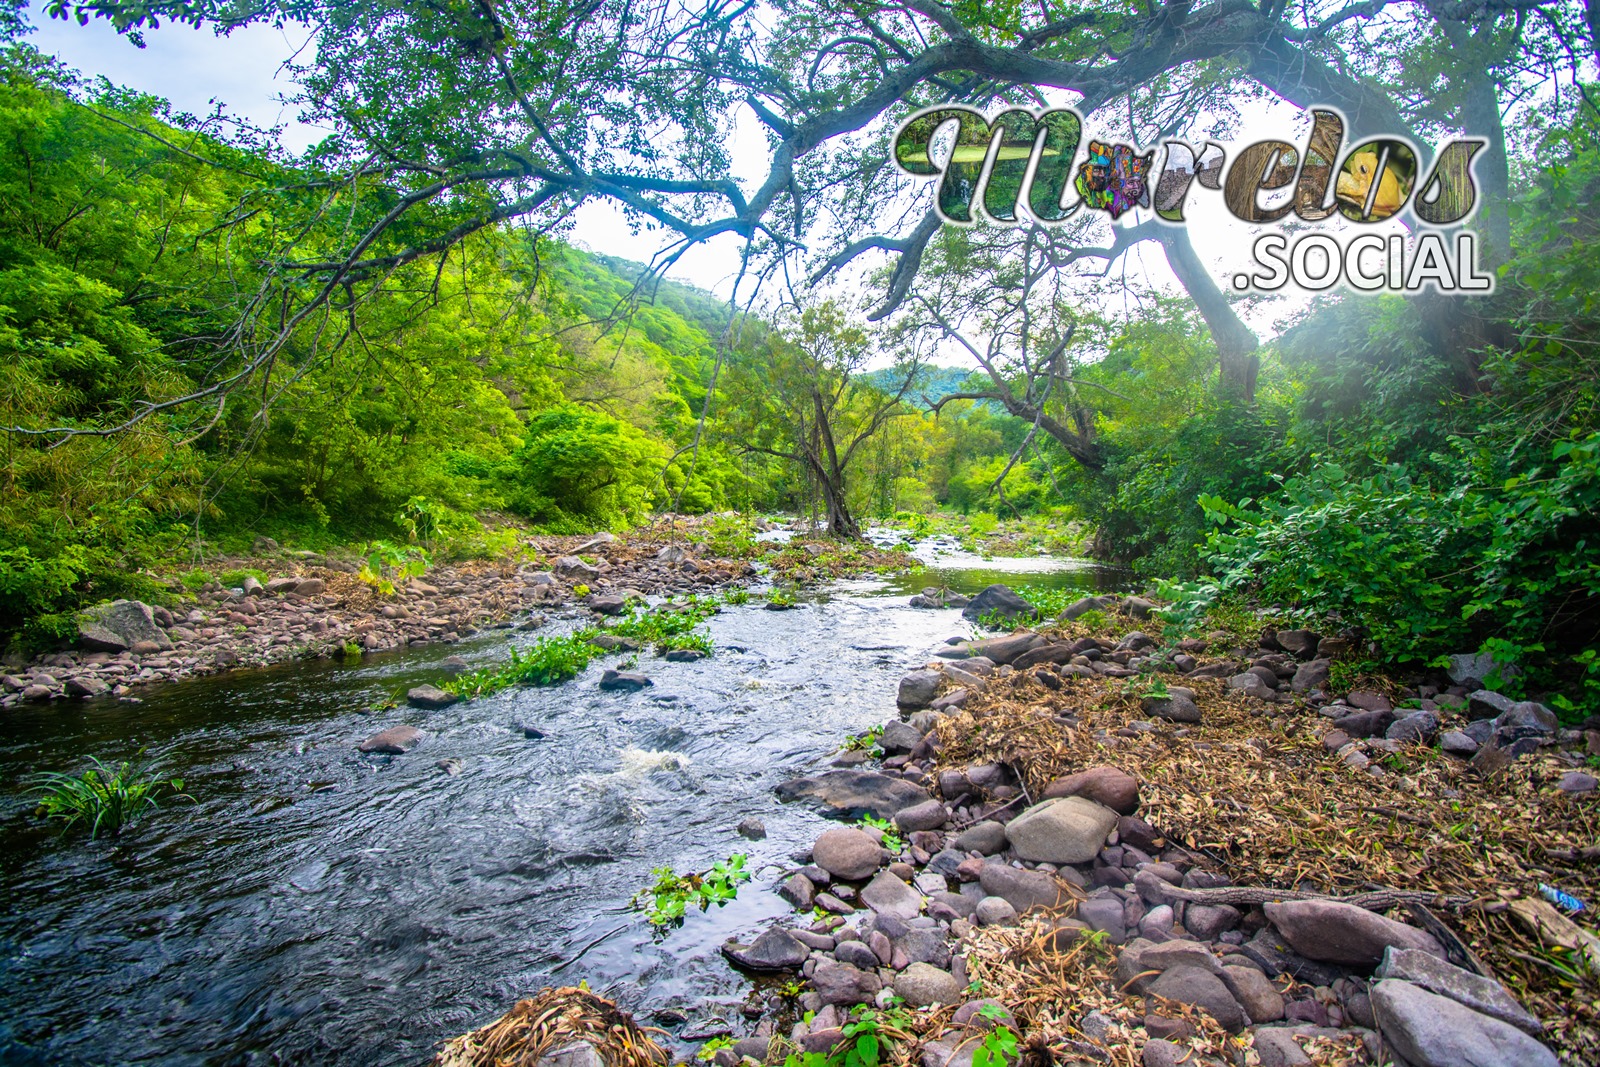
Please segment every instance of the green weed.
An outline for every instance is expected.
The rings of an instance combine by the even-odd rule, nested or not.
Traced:
[[[589,627],[568,635],[538,638],[522,650],[511,646],[509,663],[461,674],[442,683],[440,689],[465,698],[479,697],[516,685],[548,686],[577,677],[601,651],[589,641],[597,632]]]
[[[91,837],[97,837],[102,830],[113,835],[141,816],[159,807],[159,798],[191,800],[183,791],[182,779],[161,779],[146,766],[137,766],[126,760],[116,770],[91,756],[92,767],[78,776],[49,772],[36,776],[34,791],[40,795],[39,808],[47,818],[63,820],[66,831],[81,822],[89,824]]]
[[[703,911],[714,903],[720,907],[736,897],[738,885],[751,879],[751,873],[745,870],[746,854],[734,854],[705,872],[680,875],[667,866],[652,870],[655,882],[634,896],[630,902],[631,906],[644,912],[650,925],[660,930],[681,924],[689,906],[693,904]]]

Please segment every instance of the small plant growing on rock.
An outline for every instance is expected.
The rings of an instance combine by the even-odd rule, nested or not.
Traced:
[[[875,758],[881,757],[884,753],[878,744],[882,734],[882,726],[876,726],[862,733],[848,736],[841,747],[845,750],[861,750],[866,751]]]
[[[719,1050],[732,1047],[734,1042],[731,1036],[725,1036],[714,1037],[705,1042],[696,1053],[696,1059],[705,1062],[711,1061]]]
[[[358,642],[351,640],[344,643],[341,650],[343,657],[347,660],[359,660],[363,654],[363,648]]]
[[[993,1021],[995,1025],[985,1036],[979,1046],[973,1051],[972,1067],[1004,1067],[1016,1057],[1018,1049],[1017,1035],[1007,1026],[1002,1024],[1006,1014],[998,1006],[990,1004],[979,1009],[979,1014]]]
[[[873,828],[881,832],[883,846],[892,853],[898,854],[904,847],[904,842],[891,821],[868,814],[862,816],[857,825],[865,828]]]
[[[720,906],[736,897],[738,884],[750,880],[751,875],[745,868],[746,854],[734,854],[705,872],[680,875],[666,866],[652,871],[655,882],[635,895],[630,902],[631,906],[644,911],[648,922],[659,930],[681,924],[690,904],[695,904],[702,912],[714,903]]]
[[[510,648],[510,663],[465,673],[443,682],[440,686],[445,692],[464,697],[480,697],[514,685],[546,686],[563,682],[580,674],[600,651],[589,643],[596,631],[586,628],[565,636],[539,638],[522,650]]]
[[[573,595],[580,599],[588,596],[592,590],[587,584],[579,583],[573,586]]]
[[[91,837],[97,837],[102,830],[113,835],[144,814],[159,807],[158,797],[165,795],[170,799],[193,800],[182,792],[185,783],[180,779],[161,780],[146,766],[137,766],[127,760],[115,769],[92,757],[93,767],[77,776],[51,772],[36,776],[35,790],[40,796],[39,808],[47,818],[64,820],[66,831],[81,822],[89,824]]]

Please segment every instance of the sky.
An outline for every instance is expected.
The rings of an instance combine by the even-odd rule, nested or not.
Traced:
[[[49,19],[35,0],[30,17],[37,30],[27,40],[88,75],[103,75],[115,83],[166,98],[180,110],[205,116],[222,104],[228,112],[264,127],[283,126],[282,143],[295,152],[315,142],[325,131],[301,124],[291,99],[298,89],[283,68],[284,60],[306,48],[308,32],[255,25],[221,38],[210,30],[169,23],[145,33],[147,47],[140,50],[99,19],[86,26]],[[1225,212],[1218,193],[1191,194],[1191,239],[1223,288],[1234,272],[1250,265],[1249,247],[1254,229]],[[667,241],[658,233],[633,234],[621,210],[605,201],[590,201],[577,212],[571,240],[591,250],[647,263]],[[670,276],[727,297],[739,267],[740,239],[730,233],[693,248],[668,272]],[[736,127],[730,148],[736,180],[752,190],[766,174],[768,160],[765,136],[757,120],[747,113]],[[1245,116],[1245,127],[1230,148],[1270,134],[1292,140],[1306,124],[1295,108],[1261,106]],[[1137,245],[1117,268],[1136,280],[1179,292],[1159,248],[1148,242]],[[1257,301],[1241,309],[1244,318],[1263,336],[1273,335],[1306,300],[1291,297]],[[1214,198],[1200,210],[1193,210],[1197,194]],[[844,280],[844,289],[859,288],[859,277]],[[923,195],[932,198],[932,181]]]

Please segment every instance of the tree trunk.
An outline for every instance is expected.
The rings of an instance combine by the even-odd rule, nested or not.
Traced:
[[[862,534],[856,521],[850,513],[845,500],[842,473],[836,485],[833,479],[821,478],[827,511],[829,535],[842,540],[862,540]]]
[[[1259,340],[1234,312],[1223,294],[1210,277],[1193,248],[1186,228],[1165,226],[1160,228],[1158,237],[1173,272],[1197,306],[1210,331],[1218,352],[1223,388],[1236,393],[1246,405],[1253,402],[1259,365],[1257,351]]]

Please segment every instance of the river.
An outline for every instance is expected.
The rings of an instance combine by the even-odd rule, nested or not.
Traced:
[[[932,583],[971,593],[996,580],[1093,591],[1114,586],[1117,578],[1081,560],[979,560],[941,543],[917,546],[930,569],[889,579],[837,581],[789,612],[730,605],[707,623],[718,651],[696,664],[640,658],[656,685],[634,695],[598,691],[600,663],[562,687],[508,691],[439,711],[369,711],[387,696],[441,676],[440,660],[457,653],[476,665],[504,658],[507,633],[341,663],[310,661],[141,689],[137,705],[106,700],[21,706],[7,713],[0,751],[6,801],[0,842],[0,1062],[15,1067],[117,1064],[423,1064],[443,1039],[486,1022],[543,985],[588,983],[648,1021],[686,1016],[681,1037],[733,1027],[751,984],[720,957],[719,944],[788,909],[769,888],[789,855],[814,840],[821,818],[774,799],[774,785],[825,764],[843,738],[891,718],[898,677],[952,635],[972,633],[955,610],[910,609],[906,595]],[[31,815],[26,776],[42,770],[78,771],[90,755],[117,762],[143,752],[196,799],[152,814],[112,840],[62,835]],[[658,939],[627,902],[658,866],[700,870],[733,852],[746,852],[757,879],[733,901]],[[360,756],[354,744],[399,721],[422,727],[427,738],[404,757]],[[734,829],[748,815],[764,819],[769,837],[747,842]]]

